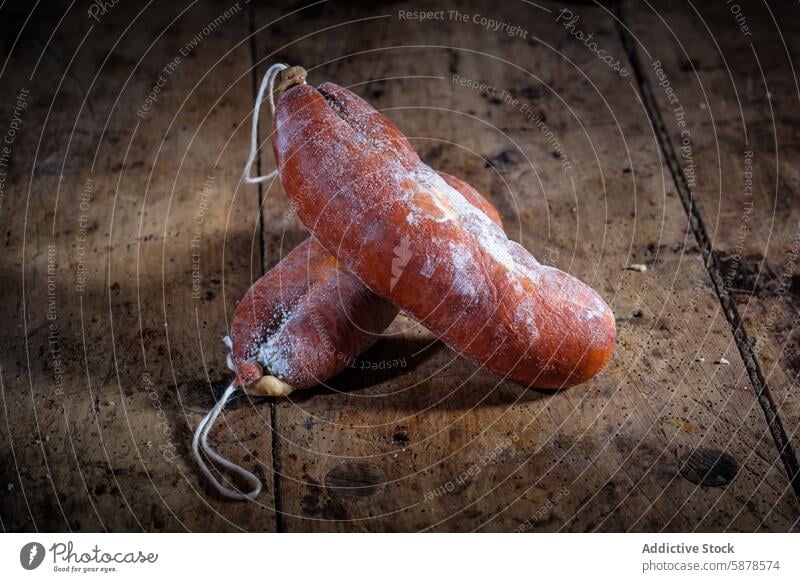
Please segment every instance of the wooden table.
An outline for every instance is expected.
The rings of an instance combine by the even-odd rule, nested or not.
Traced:
[[[293,3],[157,1],[145,6],[123,1],[105,10],[54,4],[0,8],[2,36],[0,127],[4,134],[0,207],[3,229],[0,396],[0,518],[6,531],[230,531],[785,531],[797,529],[800,518],[798,348],[800,221],[800,93],[794,60],[800,53],[800,21],[791,2],[708,3],[600,4],[533,2]],[[398,123],[430,166],[467,179],[499,208],[509,234],[544,261],[582,278],[605,296],[617,316],[618,341],[611,367],[586,385],[556,393],[522,389],[466,362],[403,314],[379,343],[331,384],[280,400],[235,400],[210,439],[221,453],[257,473],[265,488],[255,503],[223,502],[201,478],[189,452],[192,430],[230,380],[223,343],[233,308],[251,283],[308,235],[275,182],[256,187],[242,183],[255,89],[268,64],[278,61],[304,65],[313,83],[331,80],[354,90]],[[274,165],[267,146],[258,161],[263,173]],[[422,22],[408,12],[442,11]]]

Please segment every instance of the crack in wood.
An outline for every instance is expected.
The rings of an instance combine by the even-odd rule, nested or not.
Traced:
[[[274,399],[270,399],[269,404],[271,432],[270,441],[271,445],[274,507],[276,532],[284,532],[281,486],[280,442],[277,427],[277,405]],[[250,43],[252,94],[254,103],[258,92],[259,82],[257,64],[258,60],[255,33],[256,29],[255,22],[255,11],[253,3],[250,3],[248,13]],[[264,197],[263,185],[257,183],[258,193],[259,233],[259,241],[261,265],[261,276],[265,273],[267,266],[266,232],[263,213]],[[256,157],[256,175],[261,175],[261,157],[260,152]],[[260,136],[256,143],[260,143]]]
[[[706,268],[721,306],[732,329],[734,339],[753,387],[792,487],[796,496],[800,497],[800,467],[796,453],[789,440],[771,393],[733,298],[724,289],[724,281],[718,255],[714,250],[699,210],[694,202],[692,193],[669,134],[666,128],[651,86],[639,58],[635,43],[624,17],[621,3],[615,2],[616,25],[622,44],[630,62],[641,98],[658,140],[660,149],[666,161],[687,216],[691,228],[701,250]]]

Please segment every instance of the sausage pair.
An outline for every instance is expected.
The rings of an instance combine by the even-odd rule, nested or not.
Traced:
[[[294,249],[272,269],[253,284],[234,311],[231,328],[232,356],[237,375],[237,383],[251,395],[268,396],[284,396],[297,389],[307,388],[324,382],[336,375],[373,344],[399,312],[391,302],[373,293],[356,277],[349,272],[314,238],[309,238]],[[467,200],[501,226],[501,220],[495,208],[472,187],[457,178],[441,173],[442,178],[460,191]]]
[[[370,345],[401,308],[413,316],[458,353],[498,375],[529,387],[560,388],[585,382],[605,366],[612,355],[616,330],[613,312],[595,291],[567,273],[541,264],[519,244],[507,238],[493,208],[461,181],[438,174],[422,162],[408,140],[391,121],[350,91],[329,82],[311,88],[292,67],[283,83],[274,118],[273,148],[283,186],[295,211],[313,236],[254,285],[237,308],[231,332],[238,383],[254,394],[279,395],[325,381]]]

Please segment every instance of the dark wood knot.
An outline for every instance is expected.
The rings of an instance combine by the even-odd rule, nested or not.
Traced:
[[[387,478],[383,470],[375,464],[362,462],[346,462],[335,467],[328,472],[323,480],[329,495],[337,497],[368,497],[380,492],[386,484]]]
[[[698,448],[682,455],[678,461],[680,474],[689,481],[702,486],[723,487],[731,483],[737,476],[739,469],[737,460],[728,454],[717,450],[706,448]]]

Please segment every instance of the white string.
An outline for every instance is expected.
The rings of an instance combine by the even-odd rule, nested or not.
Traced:
[[[255,162],[258,151],[258,127],[261,105],[266,91],[270,107],[270,112],[274,115],[275,107],[273,96],[275,80],[279,72],[289,67],[282,63],[277,63],[270,66],[262,79],[256,99],[253,114],[251,134],[251,147],[249,157],[245,166],[244,175],[245,182],[252,184],[260,183],[273,178],[278,172],[277,168],[265,175],[259,176],[252,176],[252,167]]]
[[[208,435],[222,410],[227,402],[237,389],[235,378],[214,406],[200,422],[195,431],[192,443],[192,453],[201,471],[221,495],[229,499],[240,500],[252,499],[261,493],[262,482],[252,473],[226,459],[214,451],[208,442]],[[238,475],[244,480],[252,484],[252,489],[246,493],[233,490],[221,484],[212,473],[200,453],[201,450],[209,457],[225,468],[231,473]],[[228,366],[235,374],[235,369],[229,352],[227,359]],[[226,336],[223,341],[230,351],[232,347],[230,338]]]
[[[192,453],[202,472],[220,494],[229,499],[243,500],[255,498],[261,491],[262,483],[254,474],[229,461],[214,451],[208,442],[208,435],[222,410],[237,388],[235,378],[215,405],[201,421],[195,430],[192,445]],[[275,81],[279,72],[289,67],[282,63],[276,63],[268,68],[261,82],[254,107],[251,131],[251,146],[249,156],[244,169],[244,181],[251,184],[260,183],[273,178],[278,172],[277,168],[264,176],[251,176],[252,168],[258,154],[258,127],[261,106],[266,93],[270,108],[270,112],[274,117],[275,105],[273,96]],[[201,454],[201,451],[232,473],[253,485],[252,490],[246,494],[236,491],[222,485],[211,472]],[[231,358],[232,344],[230,338],[226,336],[223,341],[228,348],[227,365],[236,374],[236,369]]]

